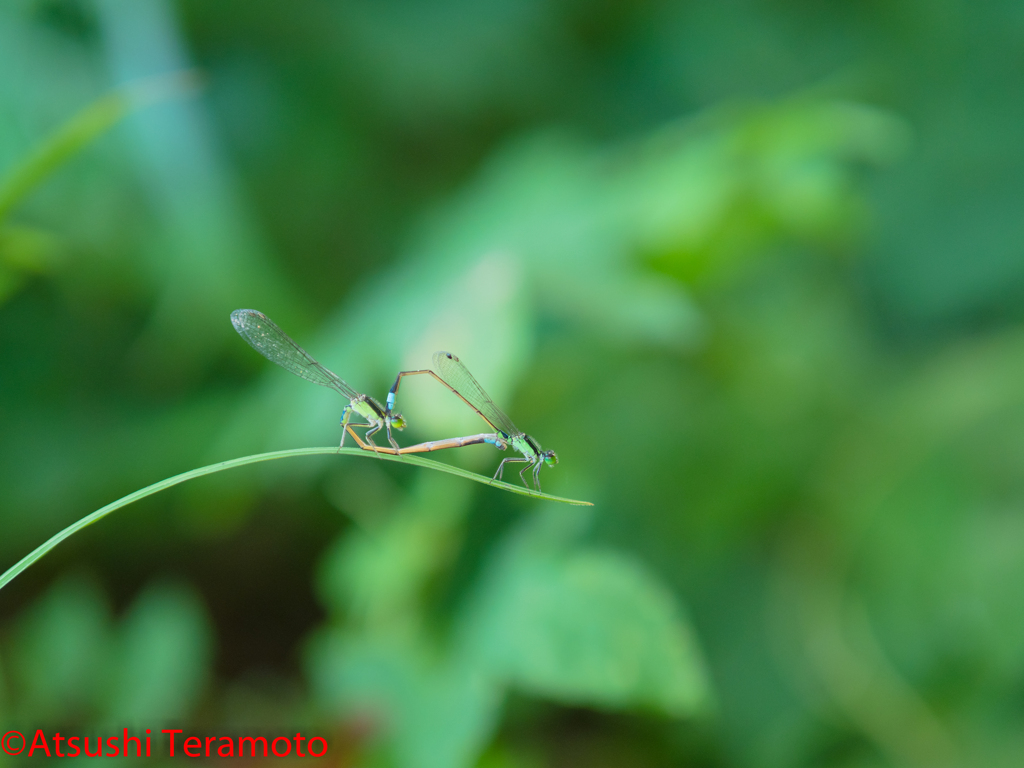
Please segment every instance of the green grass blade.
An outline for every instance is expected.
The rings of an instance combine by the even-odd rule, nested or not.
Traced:
[[[105,506],[70,525],[31,552],[0,576],[0,589],[63,541],[79,531],[121,508],[141,499],[186,481],[217,472],[259,462],[299,456],[343,454],[368,458],[375,458],[372,452],[356,448],[323,447],[295,449],[265,453],[229,460],[192,470],[166,479],[139,490]],[[436,461],[414,456],[397,456],[382,453],[375,456],[379,459],[418,466],[445,472],[528,497],[576,505],[593,506],[590,502],[569,499],[539,492],[502,481],[494,480],[482,475]]]
[[[51,135],[0,182],[0,220],[4,219],[11,209],[34,188],[89,143],[110,129],[133,110],[187,91],[195,87],[196,76],[186,72],[144,80],[101,97],[81,110]]]

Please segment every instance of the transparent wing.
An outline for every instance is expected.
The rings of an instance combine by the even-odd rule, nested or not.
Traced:
[[[510,437],[522,434],[507,415],[495,404],[457,356],[449,352],[439,351],[433,355],[433,363],[435,371],[448,385],[465,399],[492,427]]]
[[[334,373],[322,366],[266,316],[258,311],[250,309],[239,309],[231,312],[231,320],[235,329],[252,347],[269,360],[279,365],[292,373],[316,384],[334,389],[351,401],[361,395]]]

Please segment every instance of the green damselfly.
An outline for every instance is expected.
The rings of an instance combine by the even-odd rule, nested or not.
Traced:
[[[364,437],[374,451],[379,450],[372,439],[372,435],[385,428],[389,442],[397,453],[399,446],[392,436],[392,427],[399,430],[405,429],[406,423],[401,414],[391,412],[370,396],[359,393],[338,376],[319,363],[264,314],[252,309],[239,309],[231,312],[231,321],[236,331],[257,351],[269,360],[298,376],[319,385],[333,389],[350,401],[343,411],[341,447],[344,446],[345,435],[348,430],[352,412],[366,419],[367,423],[353,425],[368,427]]]
[[[489,424],[497,433],[491,437],[503,439],[517,451],[523,454],[523,458],[509,457],[502,460],[492,479],[501,479],[505,463],[527,463],[520,473],[523,484],[530,488],[524,474],[532,468],[535,487],[540,491],[540,470],[542,465],[554,466],[559,459],[553,450],[543,450],[537,441],[517,428],[511,420],[493,401],[456,355],[443,351],[437,351],[433,356],[434,371],[429,369],[400,372],[387,397],[387,408],[385,418],[391,413],[402,378],[408,375],[431,375],[458,396]],[[496,442],[499,448],[504,448]]]

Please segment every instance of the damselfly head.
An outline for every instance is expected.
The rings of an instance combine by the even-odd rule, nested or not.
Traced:
[[[558,463],[558,458],[556,453],[551,450],[546,450],[541,455],[545,464],[551,467]]]
[[[391,426],[399,430],[404,430],[407,424],[403,417],[400,413],[395,412],[390,415],[390,420]]]

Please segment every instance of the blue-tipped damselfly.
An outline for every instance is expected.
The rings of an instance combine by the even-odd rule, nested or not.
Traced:
[[[257,351],[269,360],[298,376],[319,385],[333,389],[349,400],[349,405],[344,408],[341,424],[343,429],[341,443],[343,448],[346,431],[356,435],[348,429],[353,412],[366,419],[367,423],[353,425],[368,427],[364,437],[372,450],[379,450],[371,436],[383,428],[395,452],[401,449],[392,436],[392,428],[403,430],[406,424],[401,414],[392,412],[370,396],[359,393],[338,376],[319,363],[264,314],[252,309],[239,309],[231,312],[231,321],[236,331]]]

